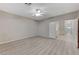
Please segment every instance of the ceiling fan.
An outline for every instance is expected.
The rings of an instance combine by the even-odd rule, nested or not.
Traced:
[[[42,9],[38,8],[34,9],[33,17],[34,16],[43,16],[45,12],[46,11],[42,11]],[[31,3],[24,3],[28,6],[31,6],[33,4]]]

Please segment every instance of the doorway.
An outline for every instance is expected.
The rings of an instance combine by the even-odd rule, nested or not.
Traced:
[[[79,38],[78,38],[79,37],[79,34],[78,33],[79,33],[79,27],[78,27],[79,23],[78,23],[79,22],[78,19],[64,20],[64,21],[54,21],[49,23],[49,36],[50,38],[54,38],[59,40],[63,40],[73,44],[76,47],[78,46],[79,49]],[[62,22],[63,22],[63,23]],[[78,40],[77,40],[78,39]],[[78,41],[78,42],[77,42]]]
[[[59,31],[58,32],[59,27],[59,23],[56,21],[52,22],[50,22],[49,25],[49,37],[52,38],[57,38],[58,33]]]
[[[77,48],[77,41],[78,37],[77,39],[78,32],[77,34],[78,28],[78,22],[77,21],[79,20],[75,19],[71,19],[73,20],[65,20],[64,23],[65,37],[66,39],[65,40],[71,43],[73,43]]]

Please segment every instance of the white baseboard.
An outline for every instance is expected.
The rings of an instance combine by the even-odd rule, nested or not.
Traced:
[[[39,36],[37,37],[42,37],[48,39],[57,39],[55,38],[48,37],[44,36]]]
[[[56,39],[54,38],[47,37],[41,36],[33,36],[29,37],[25,37],[21,39],[12,40],[1,42],[0,43],[1,44],[3,44],[11,42],[20,40],[25,39],[33,38],[40,37],[48,39]]]
[[[32,38],[37,36],[31,36],[29,37],[24,37],[20,39],[13,40],[9,40],[0,42],[0,44],[3,44],[15,41],[21,40],[27,38]]]

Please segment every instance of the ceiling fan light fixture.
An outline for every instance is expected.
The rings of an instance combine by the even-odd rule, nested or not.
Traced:
[[[42,15],[45,13],[41,12],[41,9],[35,9],[35,14],[34,12],[33,16],[38,16],[36,17],[40,16],[44,16]]]
[[[44,13],[37,13],[33,14],[33,16],[38,16],[36,17],[40,16],[43,16]]]
[[[34,15],[36,16],[42,16],[42,14],[38,13],[36,14]]]

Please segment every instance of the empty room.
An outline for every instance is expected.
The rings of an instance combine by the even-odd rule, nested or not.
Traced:
[[[0,3],[0,55],[79,55],[79,25],[78,27],[79,23],[79,3]]]

